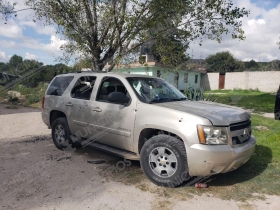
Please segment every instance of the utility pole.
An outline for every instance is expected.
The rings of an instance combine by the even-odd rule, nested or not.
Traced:
[[[192,61],[193,59],[193,48],[192,50]]]

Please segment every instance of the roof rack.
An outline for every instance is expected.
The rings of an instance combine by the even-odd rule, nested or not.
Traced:
[[[107,71],[100,71],[96,70],[93,70],[89,71],[83,71],[71,72],[74,73],[107,73]]]

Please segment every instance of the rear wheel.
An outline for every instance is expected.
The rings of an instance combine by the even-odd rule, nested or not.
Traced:
[[[141,150],[140,159],[141,167],[145,175],[149,179],[154,183],[160,186],[171,187],[175,187],[181,184],[189,178],[188,168],[187,163],[187,158],[184,143],[180,140],[174,137],[165,135],[159,135],[153,137],[146,142]]]
[[[58,149],[62,150],[69,147],[69,146],[71,147],[72,142],[70,138],[70,131],[67,120],[65,117],[60,117],[62,118],[58,118],[53,122],[52,127],[52,138],[55,145]]]

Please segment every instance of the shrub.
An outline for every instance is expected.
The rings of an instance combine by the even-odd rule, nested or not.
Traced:
[[[27,96],[25,103],[25,105],[30,105],[38,102],[41,101],[42,97],[41,94],[31,94]]]

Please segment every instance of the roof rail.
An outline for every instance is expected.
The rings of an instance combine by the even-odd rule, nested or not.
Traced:
[[[107,71],[100,71],[96,70],[93,70],[89,71],[82,71],[72,72],[75,73],[107,73]]]

